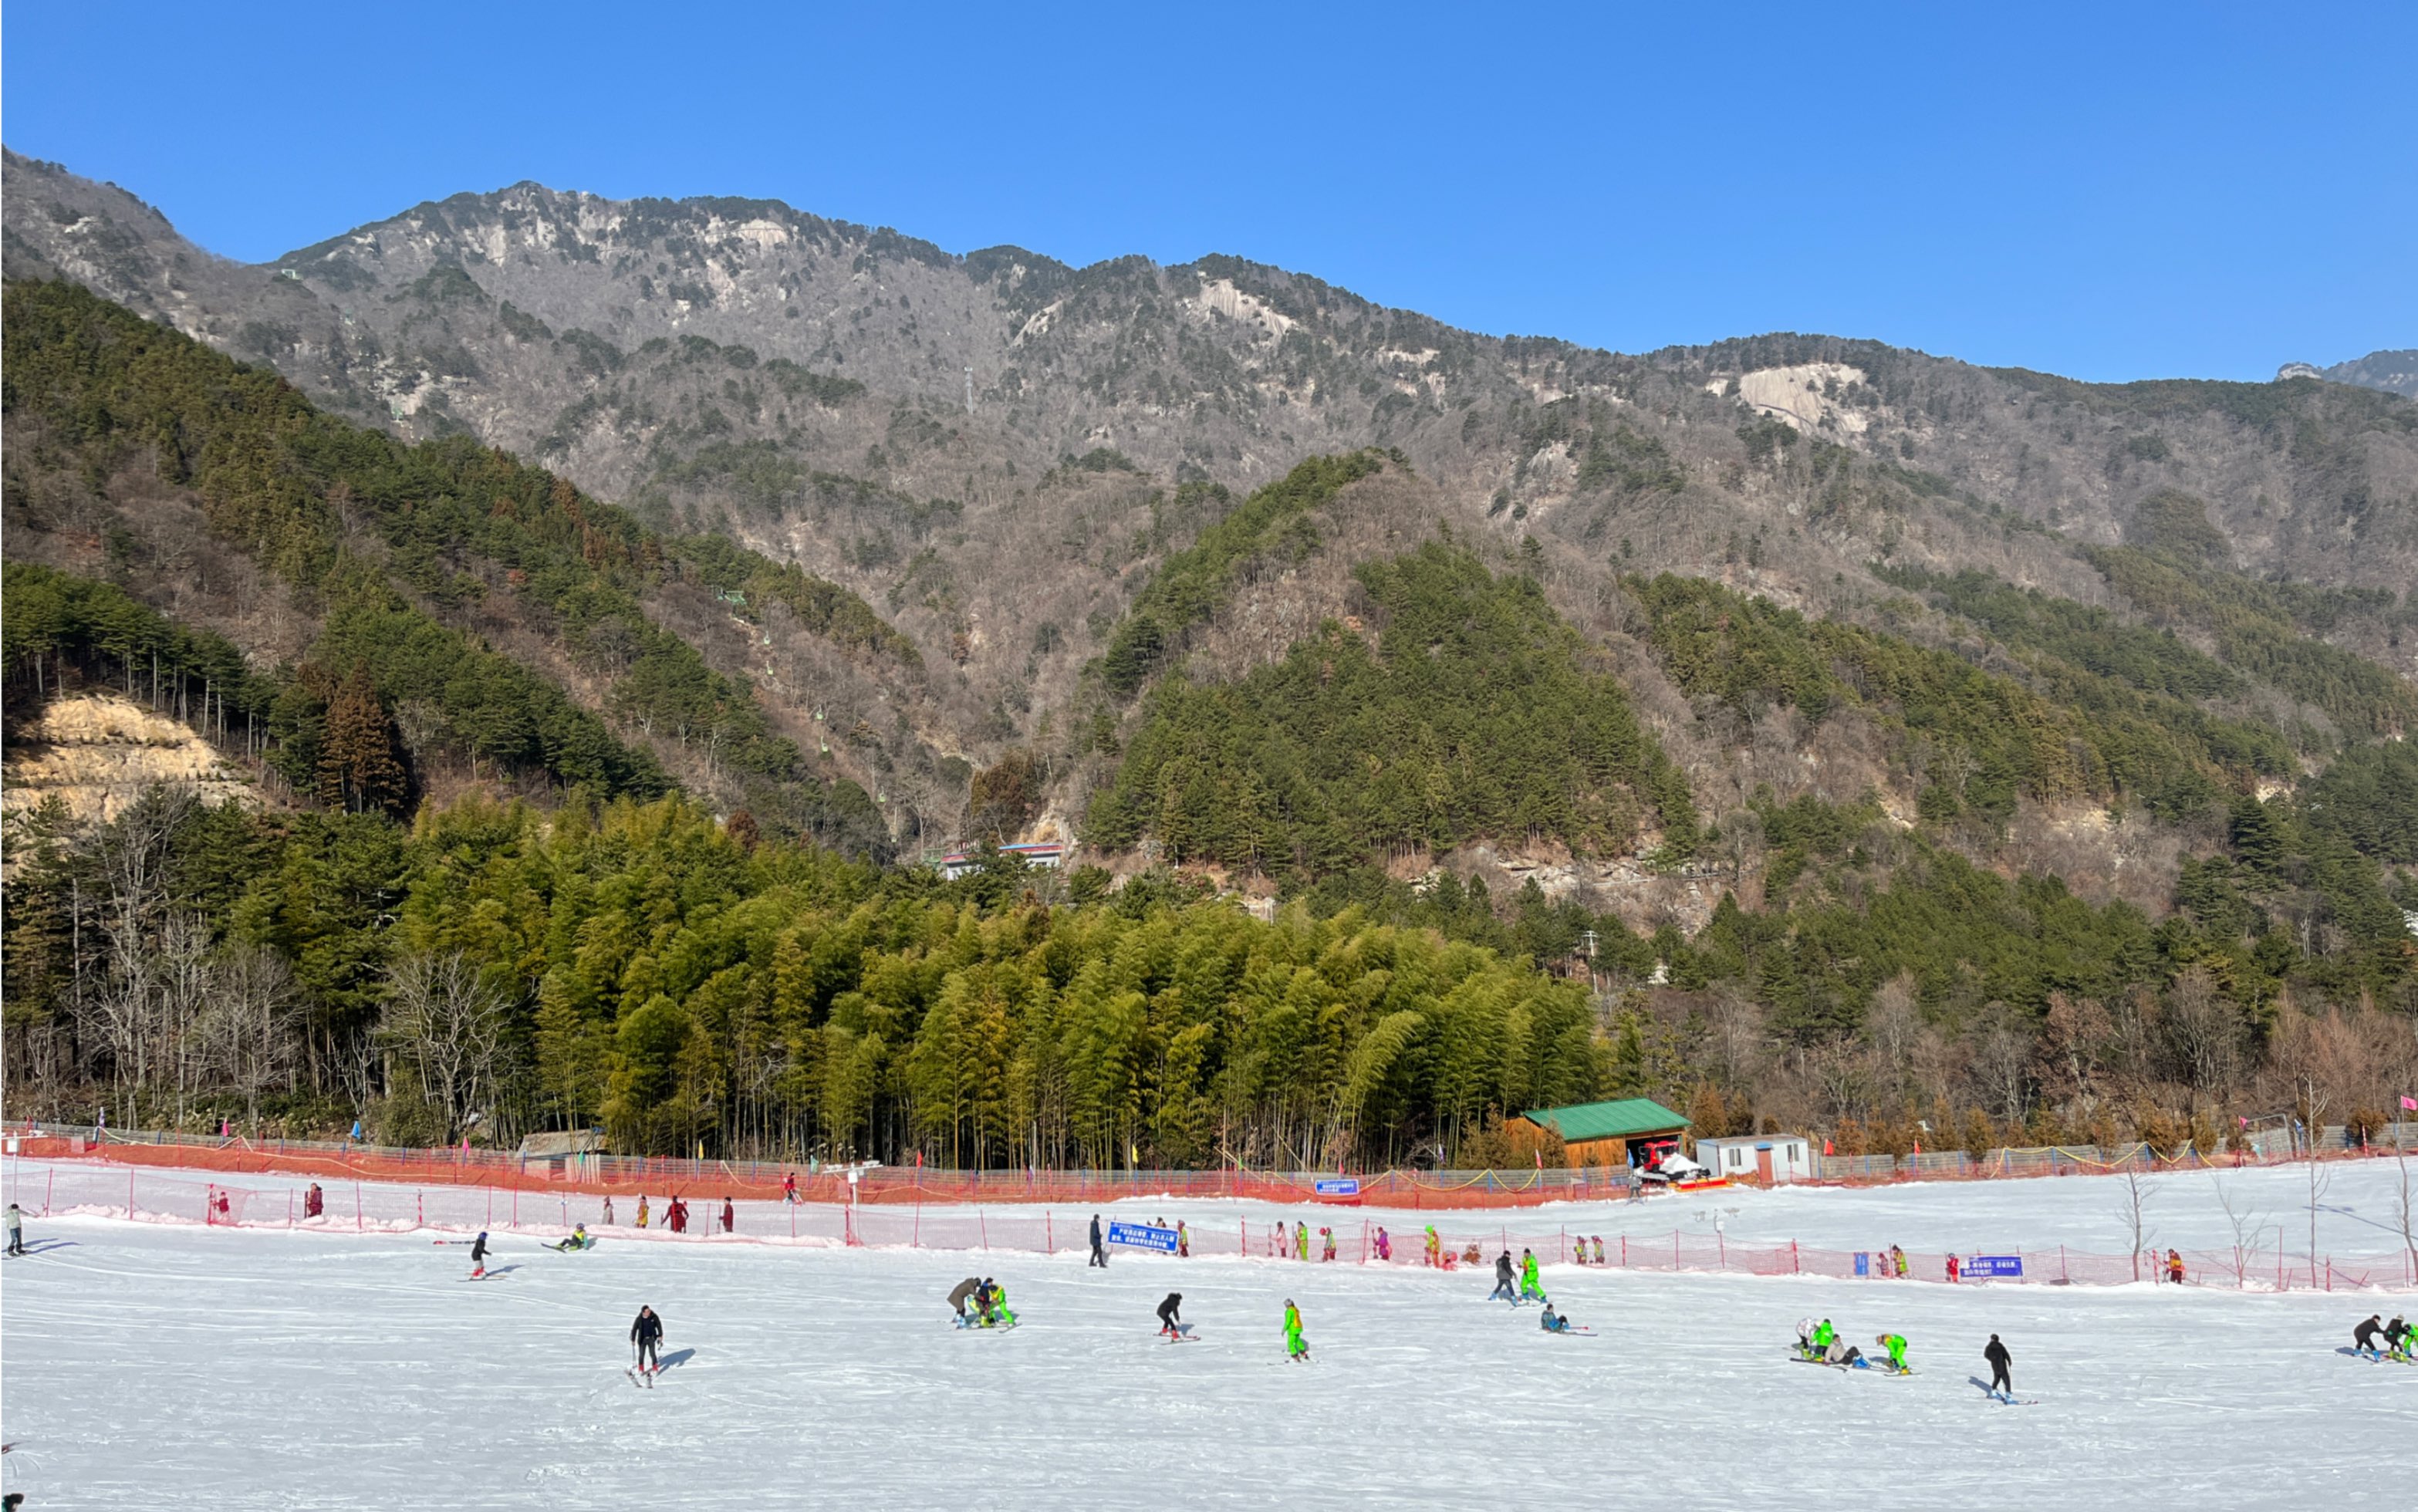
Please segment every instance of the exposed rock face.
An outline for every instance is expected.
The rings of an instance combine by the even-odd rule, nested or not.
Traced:
[[[90,695],[54,698],[8,752],[0,805],[10,816],[32,810],[56,797],[78,823],[99,823],[115,817],[155,786],[189,787],[207,803],[233,802],[257,807],[264,802],[256,787],[188,725],[114,695]]]

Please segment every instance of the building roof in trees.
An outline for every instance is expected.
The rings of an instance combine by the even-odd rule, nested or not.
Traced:
[[[1533,1124],[1555,1131],[1567,1143],[1609,1138],[1634,1138],[1644,1135],[1672,1133],[1688,1127],[1691,1120],[1648,1098],[1631,1098],[1526,1111],[1523,1116]]]

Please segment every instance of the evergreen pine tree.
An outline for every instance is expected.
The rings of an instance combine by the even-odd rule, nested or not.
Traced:
[[[358,664],[329,702],[318,766],[318,795],[322,803],[358,813],[391,813],[402,805],[408,787],[405,769],[396,754],[393,726],[371,681],[366,664]]]

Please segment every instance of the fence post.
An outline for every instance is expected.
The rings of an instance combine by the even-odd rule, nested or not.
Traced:
[[[1792,1239],[1791,1243],[1792,1275],[1801,1274],[1801,1264],[1798,1254],[1798,1245],[1797,1241]]]
[[[128,1179],[129,1184],[128,1221],[133,1221],[135,1214],[135,1172],[130,1168]]]
[[[509,1228],[517,1229],[517,1202],[518,1189],[515,1185],[512,1190]]]
[[[365,1222],[360,1184],[357,1182],[356,1186],[357,1213],[357,1231],[365,1231]]]
[[[1626,1269],[1629,1265],[1629,1254],[1628,1234],[1622,1233],[1620,1240],[1621,1265]]]
[[[415,1229],[421,1229],[425,1227],[424,1218],[424,1193],[415,1191]]]
[[[54,1168],[46,1173],[46,1184],[43,1209],[44,1216],[48,1216],[52,1209],[54,1191],[55,1168]]]

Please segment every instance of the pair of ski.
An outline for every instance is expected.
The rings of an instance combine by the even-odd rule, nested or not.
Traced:
[[[2354,1356],[2366,1359],[2374,1363],[2411,1365],[2418,1364],[2418,1357],[2403,1354],[2396,1355],[2373,1350],[2362,1350],[2354,1349],[2351,1352]]]
[[[1186,1323],[1179,1323],[1171,1328],[1161,1328],[1158,1335],[1169,1342],[1176,1344],[1200,1341],[1192,1332],[1193,1325]]]
[[[647,1389],[652,1389],[655,1376],[661,1373],[662,1367],[658,1365],[651,1367],[625,1367],[625,1375],[629,1377],[634,1386],[642,1386]]]
[[[1890,1377],[1905,1377],[1916,1373],[1910,1367],[1903,1370],[1893,1369],[1885,1364],[1875,1363],[1864,1356],[1852,1363],[1835,1362],[1800,1353],[1793,1353],[1788,1356],[1793,1361],[1834,1368],[1844,1371],[1868,1371]]]

